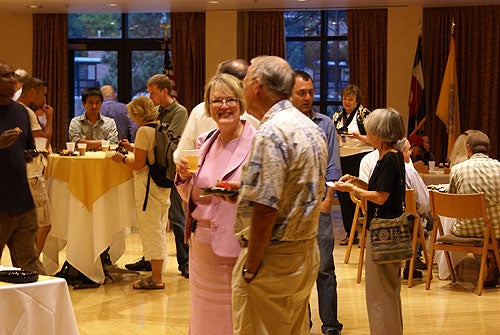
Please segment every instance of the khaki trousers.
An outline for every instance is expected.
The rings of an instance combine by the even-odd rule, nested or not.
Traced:
[[[384,264],[375,264],[372,260],[372,248],[369,231],[367,232],[366,245],[365,281],[366,301],[371,335],[403,335],[403,326],[400,294],[401,284],[400,270],[401,262]]]
[[[242,278],[242,269],[246,259],[247,249],[243,250],[239,257],[233,270],[232,291],[234,335],[263,335],[270,334],[274,335],[309,334],[309,326],[308,303],[312,288],[317,277],[319,264],[319,254],[316,238],[307,241],[289,242],[278,242],[269,245],[265,252],[259,269],[254,279],[249,284]]]

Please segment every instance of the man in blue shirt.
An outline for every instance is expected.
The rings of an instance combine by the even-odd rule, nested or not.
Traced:
[[[320,264],[318,276],[316,281],[318,294],[318,301],[320,318],[322,321],[322,333],[330,335],[340,335],[343,326],[337,319],[337,293],[336,289],[337,285],[333,255],[334,243],[334,239],[331,214],[331,208],[334,195],[334,191],[330,188],[326,187],[325,197],[322,203],[317,237],[320,254]],[[318,113],[312,108],[312,104],[314,97],[314,87],[312,79],[305,71],[295,70],[295,83],[292,92],[291,100],[293,105],[312,120],[325,134],[327,140],[328,152],[328,156],[326,176],[326,181],[337,181],[341,176],[340,161],[338,149],[338,144],[336,131],[333,123],[331,119],[325,115]]]
[[[100,113],[101,115],[113,118],[116,124],[117,129],[118,133],[118,140],[125,139],[129,140],[129,142],[134,143],[135,141],[135,134],[138,127],[136,123],[128,117],[127,112],[126,105],[122,103],[116,101],[116,95],[113,86],[109,85],[105,85],[100,88],[104,99],[101,106]]]

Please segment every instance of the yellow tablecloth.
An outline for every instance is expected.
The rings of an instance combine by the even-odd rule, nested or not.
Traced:
[[[100,254],[110,246],[109,252],[112,262],[116,261],[125,252],[125,238],[136,219],[136,212],[134,194],[134,182],[131,169],[124,165],[103,157],[105,153],[91,153],[84,158],[76,157],[63,157],[55,155],[50,155],[46,175],[52,227],[44,247],[42,260],[47,273],[55,273],[59,266],[58,253],[66,245],[66,258],[69,263],[95,282],[103,283],[105,278],[100,258]]]
[[[68,187],[70,191],[77,199],[81,201],[88,210],[91,212],[94,202],[107,191],[133,177],[132,170],[126,165],[117,163],[106,157],[104,152],[88,152],[85,156],[79,157],[74,157],[60,156],[56,154],[49,155],[48,160],[48,165],[45,173],[47,178],[52,177],[68,183]]]
[[[0,334],[21,335],[28,335],[32,334],[43,335],[69,335],[78,334],[77,325],[66,282],[65,279],[40,276],[39,281],[27,284],[15,284],[0,282],[0,330]]]

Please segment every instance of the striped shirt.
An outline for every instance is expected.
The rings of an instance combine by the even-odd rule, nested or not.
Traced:
[[[69,127],[68,136],[70,141],[75,142],[81,139],[84,134],[88,140],[109,140],[113,144],[118,143],[118,133],[115,121],[111,118],[99,114],[99,118],[95,124],[92,124],[86,117],[85,112],[83,115],[77,116],[72,119]]]
[[[484,154],[478,153],[473,155],[470,159],[452,167],[451,173],[449,193],[464,194],[484,192],[486,199],[487,214],[491,222],[497,239],[500,238],[500,161],[490,158]],[[458,219],[452,227],[452,233],[458,236],[471,237],[483,237],[484,224],[481,219]]]

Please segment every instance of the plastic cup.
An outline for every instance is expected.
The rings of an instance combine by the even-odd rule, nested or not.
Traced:
[[[112,150],[116,151],[117,147],[118,149],[118,144],[110,144],[109,147],[110,150]]]
[[[192,173],[194,173],[198,171],[198,166],[199,150],[197,149],[188,149],[183,151],[183,156],[188,162],[189,167],[188,171]]]
[[[79,153],[80,156],[85,156],[87,145],[87,143],[79,143],[77,144]]]
[[[435,168],[435,161],[429,161],[428,163],[429,167],[429,171],[433,171]]]
[[[75,152],[75,142],[66,142],[66,147],[68,151]]]
[[[110,147],[110,141],[108,140],[102,140],[101,143],[101,147],[103,152],[109,151]]]

